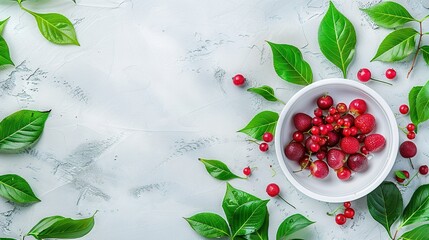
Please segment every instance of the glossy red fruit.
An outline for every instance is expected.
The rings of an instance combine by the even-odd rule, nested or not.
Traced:
[[[304,157],[305,155],[305,150],[304,146],[300,143],[296,142],[292,142],[285,146],[285,148],[284,151],[287,158],[293,161],[298,161]]]
[[[314,115],[317,117],[319,117],[323,116],[323,110],[319,108],[316,108],[314,111]]]
[[[269,132],[265,132],[267,133],[264,133],[262,137],[265,142],[267,142],[267,143],[272,141],[273,139],[273,134]]]
[[[342,135],[345,137],[347,137],[351,135],[351,129],[349,128],[344,128],[342,131]]]
[[[369,152],[365,146],[362,146],[360,150],[362,154],[363,153],[364,155],[368,155],[369,153]]]
[[[293,134],[293,140],[297,142],[302,142],[304,139],[304,135],[303,133],[299,131],[295,131]]]
[[[345,208],[350,208],[351,206],[351,202],[344,202],[343,205]]]
[[[396,76],[396,71],[394,69],[390,68],[391,69],[387,69],[385,75],[387,76],[385,77],[391,80],[395,78]]]
[[[312,120],[312,124],[316,126],[318,126],[324,123],[323,122],[323,121],[321,117],[314,117]]]
[[[294,115],[293,120],[295,126],[298,131],[304,132],[308,131],[312,126],[312,118],[308,115],[304,113],[298,113]]]
[[[344,216],[345,214],[346,218],[348,218],[352,219],[354,217],[355,213],[354,209],[352,208],[346,208],[344,211]]]
[[[414,157],[417,153],[417,147],[413,142],[409,141],[404,141],[400,146],[399,151],[402,157],[406,158],[410,158]]]
[[[341,118],[337,120],[337,124],[341,126],[343,126],[345,122],[344,119]]]
[[[311,162],[309,157],[304,157],[306,158],[303,158],[298,162],[302,170],[303,169],[309,169],[310,167]]]
[[[319,142],[320,138],[318,135],[312,135],[311,138],[312,141],[316,143]]]
[[[355,137],[345,137],[340,140],[340,146],[343,151],[348,154],[353,154],[358,152],[360,147],[359,142]]]
[[[332,97],[328,95],[326,95],[319,97],[317,100],[317,105],[320,109],[325,110],[329,109],[333,104],[333,102],[334,102]]]
[[[336,107],[332,106],[329,108],[329,114],[332,115],[336,114],[337,112],[337,111]]]
[[[423,165],[419,167],[419,172],[421,175],[425,175],[428,174],[429,169],[427,165]]]
[[[415,129],[415,125],[413,123],[409,123],[406,127],[407,130],[411,132],[413,132]]]
[[[399,107],[399,111],[400,113],[405,115],[406,114],[409,112],[409,108],[408,105],[404,104],[403,104]]]
[[[357,115],[359,115],[365,113],[367,109],[367,105],[365,101],[362,99],[356,99],[352,101],[349,106],[349,111]]]
[[[340,140],[340,138],[339,134],[338,134],[334,132],[328,132],[327,137],[327,144],[329,147],[333,147],[333,146],[337,145]]]
[[[357,135],[359,130],[358,129],[356,126],[354,126],[350,128],[350,135],[352,136],[356,136]]]
[[[327,130],[326,125],[320,125],[319,127],[319,131],[321,135],[327,135],[328,131],[328,128]]]
[[[336,107],[337,111],[337,112],[343,114],[341,113],[346,113],[348,109],[346,104],[344,103],[338,103]]]
[[[350,169],[346,167],[343,167],[337,170],[337,176],[340,180],[345,181],[349,180],[351,176],[351,171]]]
[[[335,120],[333,116],[329,115],[328,117],[327,115],[325,119],[326,123],[333,123]]]
[[[355,118],[354,125],[362,132],[360,133],[366,134],[372,132],[375,127],[376,123],[375,117],[371,114],[367,113],[359,115]]]
[[[320,160],[315,160],[310,166],[310,173],[315,177],[321,179],[325,178],[329,173],[329,169],[327,165],[324,161]]]
[[[375,152],[379,151],[384,148],[386,141],[384,137],[380,134],[371,134],[367,136],[366,137],[364,141],[364,145],[369,152]]]
[[[319,135],[320,132],[319,127],[315,126],[313,126],[310,131],[311,133],[311,134],[315,135]]]
[[[251,168],[249,167],[247,167],[243,169],[243,174],[246,176],[250,176],[251,174]]]
[[[259,148],[261,152],[265,152],[268,151],[269,147],[269,145],[267,143],[263,142],[264,143],[259,144]]]
[[[342,225],[346,223],[347,220],[345,215],[343,214],[337,214],[335,218],[335,220],[338,225]]]
[[[366,137],[366,135],[362,134],[360,134],[356,136],[356,139],[361,143],[363,143]]]
[[[244,75],[239,74],[235,75],[232,79],[234,85],[239,86],[245,85],[244,84],[246,80],[247,79],[243,76]]]
[[[358,80],[360,80],[362,82],[368,82],[371,78],[371,72],[370,70],[366,68],[363,68],[358,71],[357,76]]]
[[[357,172],[361,172],[365,171],[368,167],[368,161],[367,157],[359,153],[357,153],[349,156],[347,162],[347,166],[353,171]]]
[[[346,154],[342,151],[341,150],[332,148],[332,149],[329,150],[327,154],[327,162],[329,166],[335,170],[342,168],[346,160]]]
[[[344,126],[350,127],[354,125],[355,121],[355,117],[354,116],[350,114],[346,114],[343,118],[345,123],[344,122]],[[345,125],[346,123],[347,121],[349,124],[350,125]]]
[[[278,185],[274,183],[271,183],[267,185],[266,191],[268,195],[272,197],[276,197],[279,194],[280,190],[279,186]]]
[[[404,170],[402,171],[407,179],[411,176],[410,175],[408,171]]]
[[[310,145],[310,148],[311,152],[318,152],[320,149],[320,145],[315,143],[314,143]]]
[[[415,132],[410,132],[407,134],[407,138],[411,140],[414,139],[415,139],[416,135]]]
[[[323,160],[326,156],[326,152],[322,151],[318,151],[320,152],[317,152],[316,156],[319,160]]]

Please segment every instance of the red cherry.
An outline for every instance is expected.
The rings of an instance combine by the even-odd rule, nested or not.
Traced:
[[[406,114],[409,112],[409,108],[408,105],[404,104],[403,104],[399,107],[399,111],[400,113],[405,115]]]
[[[247,167],[243,169],[243,174],[247,176],[251,175],[251,168],[249,167]]]
[[[267,132],[263,134],[263,137],[262,137],[265,142],[271,142],[273,139],[273,134],[269,132]]]
[[[260,144],[259,147],[260,151],[264,152],[268,151],[269,147],[270,146],[266,143],[264,142]]]
[[[328,132],[330,132],[334,130],[334,126],[331,124],[326,124],[326,129],[327,127]]]
[[[365,113],[367,109],[367,105],[365,101],[362,99],[355,99],[350,103],[349,107],[349,111],[353,113],[358,115],[361,114]]]
[[[343,214],[337,214],[335,218],[335,220],[338,225],[342,225],[346,223],[346,219],[347,220],[345,215]]]
[[[319,127],[315,126],[313,126],[310,131],[313,135],[318,135],[319,133]]]
[[[326,95],[319,97],[317,100],[317,104],[320,109],[325,110],[329,109],[333,104],[333,99],[332,97],[328,95]]]
[[[325,121],[328,123],[333,123],[335,120],[333,116],[331,115],[327,116],[326,115]]]
[[[358,131],[358,128],[354,126],[350,128],[350,133],[351,131],[350,135],[353,136],[357,135]]]
[[[351,122],[349,121],[345,121],[343,125],[344,127],[349,128],[351,127]]]
[[[298,131],[294,132],[293,136],[293,140],[297,142],[302,142],[304,139],[304,134],[302,132]]]
[[[351,135],[351,129],[349,128],[344,128],[342,132],[342,135],[346,137],[347,137]]]
[[[320,140],[318,142],[320,146],[322,146],[326,144],[327,143],[327,139],[325,138],[320,138]]]
[[[327,127],[324,125],[320,125],[319,127],[319,131],[321,135],[327,135],[328,131]]]
[[[337,110],[335,106],[334,108],[333,106],[329,108],[329,114],[331,115],[335,115],[333,114],[337,113]]]
[[[322,109],[318,108],[317,107],[314,111],[314,115],[317,117],[321,117],[323,114],[323,113]]]
[[[238,86],[242,86],[245,82],[246,78],[242,75],[240,74],[236,74],[238,75],[235,75],[232,79],[234,85]]]
[[[344,202],[343,204],[345,208],[350,208],[351,206],[351,202]]]
[[[347,208],[344,210],[344,214],[346,218],[353,218],[355,214],[355,212],[353,208]]]
[[[387,76],[385,77],[391,80],[395,78],[396,76],[396,71],[394,69],[390,68],[391,69],[387,69],[385,75]]]
[[[406,128],[407,128],[408,131],[413,132],[415,129],[415,125],[413,123],[409,123]]]
[[[326,156],[326,152],[320,151],[318,152],[317,152],[316,156],[319,160],[323,160]]]
[[[280,189],[278,185],[274,183],[271,183],[267,185],[266,191],[269,196],[274,197],[278,195],[280,191]]]
[[[347,111],[347,105],[344,103],[338,103],[336,107],[336,108],[339,114],[340,113],[346,113]]]
[[[362,146],[360,150],[361,150],[361,151],[364,155],[368,155],[369,153],[369,152],[365,146]]]
[[[343,126],[345,122],[344,119],[341,118],[337,120],[337,124],[341,126]]]
[[[317,135],[312,135],[311,138],[312,141],[315,142],[319,142],[320,141],[320,137]]]
[[[322,118],[320,117],[314,117],[312,120],[313,125],[318,126],[322,124],[323,122]]]
[[[425,175],[428,174],[429,169],[427,165],[423,165],[419,167],[419,172],[421,175]]]
[[[351,175],[351,170],[349,168],[345,167],[341,167],[338,171],[337,169],[337,177],[341,180],[346,181],[350,179]]]
[[[415,132],[410,132],[407,134],[407,138],[411,140],[414,139],[415,139],[416,135]]]
[[[310,145],[310,148],[311,152],[318,152],[320,149],[320,145],[314,143]]]
[[[368,82],[371,78],[371,72],[370,70],[366,68],[363,68],[358,71],[357,76],[358,80],[360,80],[362,82]]]

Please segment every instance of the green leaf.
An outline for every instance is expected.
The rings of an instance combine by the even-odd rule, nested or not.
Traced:
[[[32,236],[37,239],[56,238],[65,239],[69,239],[80,238],[88,234],[93,228],[95,223],[94,218],[95,214],[91,217],[77,220],[60,216],[54,216],[48,217],[43,219],[32,228],[26,236]]]
[[[402,60],[409,56],[410,54],[414,52],[415,48],[415,37],[418,33],[417,31],[411,28],[406,28],[400,29],[394,31],[387,35],[380,45],[378,49],[376,54],[371,61],[393,62]]]
[[[0,240],[15,240],[17,239],[9,238],[0,238]]]
[[[270,46],[272,50],[273,54],[273,62],[275,70],[279,77],[291,83],[302,85],[307,85],[313,82],[313,76],[312,71],[310,66],[303,58],[301,53],[299,49],[291,45],[283,44],[276,44],[271,42],[267,42]]]
[[[405,174],[404,175],[403,171],[397,170],[399,171],[395,171],[395,176],[401,179],[406,179],[407,178]]]
[[[427,81],[427,82],[421,89],[418,93],[417,95],[415,108],[417,113],[419,123],[422,123],[428,120],[429,118],[429,81]]]
[[[403,206],[403,201],[402,196],[399,190],[395,184],[391,182],[384,182],[367,196],[367,201],[368,209],[372,217],[378,222],[384,226],[390,236],[391,236],[390,229],[392,225],[399,217],[401,213]]]
[[[1,35],[0,38],[0,66],[7,65],[14,65],[13,61],[11,59],[10,55],[9,48],[6,41],[5,40]]]
[[[421,51],[424,61],[425,59],[426,64],[428,64],[429,66],[429,47],[428,45],[424,45],[426,46],[422,46],[420,49],[420,53]]]
[[[262,140],[262,137],[264,133],[269,132],[273,134],[279,117],[278,113],[270,111],[265,111],[258,113],[247,125],[247,126],[242,129],[238,131],[246,134],[258,140]]]
[[[398,239],[402,240],[426,240],[428,239],[429,225],[429,224],[425,224],[413,229],[412,230],[405,233]]]
[[[332,2],[331,2],[328,10],[320,24],[318,32],[318,40],[321,51],[328,60],[341,69],[344,78],[347,78],[347,70],[355,54],[356,38],[356,33],[353,24],[342,14],[337,10]]]
[[[7,23],[10,17],[9,17],[4,20],[0,21],[0,34],[1,36]]]
[[[196,232],[202,236],[208,238],[216,238],[228,236],[230,235],[230,231],[226,222],[222,217],[216,214],[212,213],[200,213],[188,218],[184,218]]]
[[[247,89],[247,91],[255,93],[261,96],[265,99],[269,101],[276,102],[274,101],[278,101],[282,103],[284,103],[276,97],[275,98],[274,90],[269,86],[264,85],[264,86],[253,88],[251,88]]]
[[[418,223],[426,221],[429,221],[429,184],[421,186],[415,191],[410,200],[410,201],[404,210],[402,216],[403,220],[401,226],[406,226],[414,223]]]
[[[255,232],[261,228],[264,223],[267,212],[266,206],[269,200],[257,200],[249,202],[242,205],[237,208],[233,215],[231,227],[233,233],[233,237],[238,236],[250,234]]]
[[[213,177],[219,180],[228,180],[236,178],[241,178],[230,171],[230,170],[227,166],[227,165],[220,161],[216,160],[212,160],[202,159],[198,159],[204,164],[208,173]]]
[[[276,238],[277,240],[281,240],[286,239],[286,237],[314,223],[316,223],[307,219],[307,218],[300,214],[295,214],[285,219],[280,225],[277,231]]]
[[[268,232],[269,226],[269,217],[268,208],[264,223],[261,228],[257,231],[251,234],[243,236],[245,240],[269,240]]]
[[[244,204],[248,202],[254,201],[262,199],[260,199],[250,194],[240,190],[236,189],[233,187],[228,183],[227,182],[227,187],[225,195],[222,203],[222,207],[225,213],[227,219],[230,224],[232,224],[232,221],[233,215],[237,208]]]
[[[56,13],[49,13],[45,14],[39,13],[34,12],[22,7],[26,11],[35,17],[39,29],[42,35],[49,41],[56,44],[65,45],[69,44],[74,45],[80,46],[79,42],[78,42],[75,30],[73,25],[68,18],[60,14]]]
[[[389,1],[385,1],[366,9],[360,9],[368,14],[371,19],[378,25],[385,28],[395,28],[403,25],[408,22],[412,21],[416,21],[406,9],[401,5],[397,3]]]
[[[409,100],[410,116],[411,121],[415,124],[416,128],[416,131],[417,133],[418,125],[420,122],[418,116],[416,105],[417,97],[418,93],[420,92],[423,87],[424,86],[414,86],[410,91],[408,97]]]
[[[24,149],[37,141],[41,135],[44,128],[45,122],[47,119],[50,111],[43,112],[28,110],[23,110],[16,112],[2,120],[0,123],[0,152]]]
[[[26,180],[19,176],[14,174],[4,175],[0,176],[0,196],[4,198],[13,202],[22,204],[26,203],[30,203],[41,202],[35,195],[29,184],[28,184]]]

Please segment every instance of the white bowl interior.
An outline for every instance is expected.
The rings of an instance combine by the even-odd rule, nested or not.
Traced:
[[[336,202],[351,201],[366,195],[378,186],[386,177],[392,168],[396,158],[398,147],[398,132],[396,120],[390,108],[384,100],[376,92],[364,85],[347,79],[330,79],[316,82],[302,89],[288,102],[280,116],[276,131],[276,150],[278,159],[283,171],[290,182],[302,192],[311,197],[322,201],[331,202]],[[309,170],[305,170],[299,173],[293,173],[294,170],[299,170],[300,168],[297,162],[287,159],[283,150],[285,145],[291,141],[293,132],[296,131],[292,118],[295,113],[302,112],[307,114],[313,117],[313,111],[316,107],[316,99],[325,93],[329,93],[333,98],[335,104],[343,102],[348,105],[353,99],[360,98],[364,99],[367,104],[369,113],[373,114],[376,119],[376,127],[373,133],[379,133],[386,137],[386,146],[382,151],[371,154],[368,157],[369,168],[365,172],[357,173],[352,173],[351,179],[347,181],[342,181],[338,179],[334,170],[330,169],[329,175],[324,179],[317,179],[313,177],[309,177]]]

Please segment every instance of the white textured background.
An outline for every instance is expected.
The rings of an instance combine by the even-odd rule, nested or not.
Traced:
[[[231,77],[240,71],[249,79],[247,87],[265,84],[274,87],[282,100],[287,101],[300,87],[287,83],[276,76],[272,65],[271,52],[264,40],[292,44],[300,48],[313,69],[315,80],[341,76],[340,71],[321,55],[317,41],[317,28],[328,4],[326,0],[251,1],[241,0],[148,0],[144,1],[98,0],[79,0],[76,6],[69,0],[29,0],[24,3],[31,10],[42,12],[59,12],[69,17],[75,25],[81,46],[56,46],[46,41],[39,33],[33,18],[19,9],[14,1],[0,1],[0,18],[11,17],[3,35],[9,44],[16,67],[6,67],[0,71],[0,118],[20,109],[53,110],[41,140],[34,148],[20,155],[0,155],[0,173],[17,173],[28,180],[43,202],[27,207],[18,206],[0,200],[0,236],[17,237],[25,233],[42,217],[53,215],[73,217],[87,217],[97,210],[96,227],[85,239],[202,239],[181,219],[202,211],[210,211],[222,214],[221,204],[226,184],[211,178],[196,158],[201,157],[223,160],[236,172],[248,165],[258,168],[248,181],[232,180],[231,185],[266,199],[265,186],[274,181],[282,187],[282,195],[299,209],[293,210],[280,200],[274,199],[269,203],[271,238],[282,220],[294,213],[304,214],[317,223],[295,235],[306,239],[388,239],[385,230],[371,218],[367,210],[365,197],[352,203],[357,213],[355,219],[340,227],[324,213],[339,206],[309,199],[290,185],[280,171],[273,148],[267,153],[260,153],[256,145],[245,142],[246,137],[236,132],[258,112],[264,110],[281,111],[282,104],[267,102],[231,84]],[[357,55],[349,70],[349,78],[355,79],[355,74],[360,67],[370,67],[375,77],[382,78],[387,67],[394,67],[399,74],[393,87],[375,83],[367,84],[383,95],[396,113],[399,105],[406,102],[409,89],[428,80],[428,68],[420,57],[411,79],[404,79],[411,62],[388,64],[369,62],[388,30],[376,28],[359,10],[379,1],[360,0],[346,1],[335,0],[335,4],[354,24],[357,34]],[[414,161],[416,165],[427,163],[429,157],[427,124],[423,124],[416,140],[420,151]],[[416,18],[428,15],[429,0],[400,1]],[[406,203],[415,188],[429,179],[420,177],[407,188],[401,188]],[[394,169],[409,169],[409,163],[399,156]],[[409,122],[408,117],[398,116],[398,121],[403,127]],[[277,175],[273,177],[269,165],[276,169]]]

